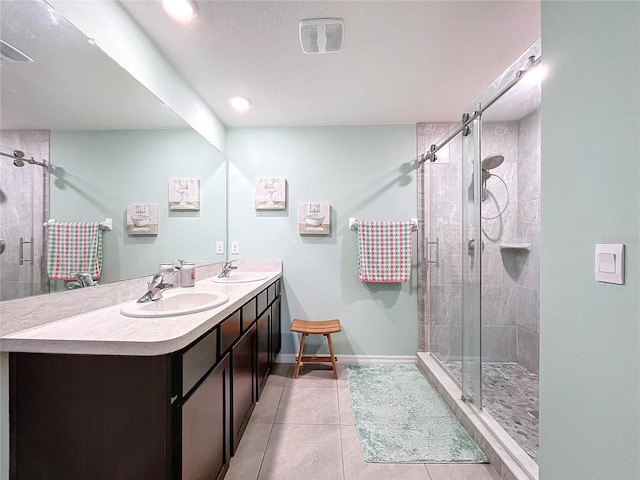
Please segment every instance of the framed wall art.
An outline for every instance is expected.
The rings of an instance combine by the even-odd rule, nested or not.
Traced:
[[[298,216],[299,234],[304,235],[329,235],[331,232],[331,227],[330,223],[331,219],[331,208],[329,203],[299,203]]]
[[[286,209],[286,179],[283,177],[261,177],[256,179],[255,184],[254,202],[256,210],[269,209],[269,210]]]
[[[200,180],[196,178],[175,178],[169,180],[169,210],[200,210],[200,192],[199,190]]]
[[[158,235],[158,204],[131,204],[127,206],[126,225],[126,230],[129,235]]]

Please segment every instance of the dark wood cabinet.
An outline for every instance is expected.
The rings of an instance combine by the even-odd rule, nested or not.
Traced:
[[[168,357],[95,356],[12,353],[10,357],[10,479],[114,480],[152,480],[169,479],[171,474],[171,442],[170,364]]]
[[[170,354],[157,356],[79,355],[10,353],[10,479],[121,480],[221,480],[226,473],[230,458],[237,448],[281,345],[280,308],[280,280],[276,280],[236,311],[184,349]]]
[[[181,463],[181,478],[192,480],[211,480],[223,478],[228,466],[230,455],[229,427],[230,419],[230,378],[229,359],[228,354],[205,378],[202,382],[184,402],[177,413],[181,416],[181,454],[179,459]]]
[[[247,425],[256,401],[255,387],[256,355],[256,326],[254,323],[232,349],[232,381],[233,403],[233,438],[232,442],[233,452],[234,454]]]
[[[271,331],[271,343],[270,345],[271,361],[272,366],[276,361],[277,356],[281,349],[281,315],[280,311],[281,307],[281,301],[279,296],[274,301],[271,307],[270,327]]]
[[[268,309],[258,318],[256,326],[257,326],[257,376],[256,380],[257,394],[258,401],[260,397],[268,376],[270,368],[270,350],[269,352],[270,336],[269,324],[270,316],[270,309]]]

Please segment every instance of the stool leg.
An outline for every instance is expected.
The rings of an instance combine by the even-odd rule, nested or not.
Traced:
[[[305,341],[305,337],[309,334],[303,333],[301,339],[298,357],[297,356],[297,361],[294,373],[294,378],[297,379],[299,375],[299,371],[303,354],[303,350]]]
[[[337,372],[337,368],[335,360],[334,352],[333,351],[331,338],[330,334],[324,334],[327,338],[328,345],[334,376],[335,379],[339,378],[338,377]]]

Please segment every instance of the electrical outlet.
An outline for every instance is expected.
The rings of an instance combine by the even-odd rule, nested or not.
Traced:
[[[216,241],[215,248],[216,254],[224,254],[224,242],[222,241]]]
[[[239,241],[232,241],[231,244],[231,254],[236,255],[238,255],[240,252],[239,245]]]

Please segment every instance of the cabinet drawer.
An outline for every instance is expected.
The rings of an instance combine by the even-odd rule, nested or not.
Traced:
[[[242,326],[243,330],[247,330],[257,317],[256,314],[256,299],[254,298],[242,307]]]
[[[257,304],[257,314],[260,315],[264,312],[267,307],[268,304],[267,299],[268,301],[267,294],[267,288],[260,293],[256,296]]]
[[[281,279],[279,279],[275,282],[276,288],[276,297],[281,295]]]
[[[270,305],[274,300],[276,296],[276,284],[274,281],[274,283],[270,285],[267,289],[268,304]]]
[[[217,356],[217,337],[218,331],[215,329],[207,334],[193,346],[183,353],[182,358],[182,391],[183,397],[190,390],[216,362]]]
[[[220,350],[221,354],[227,350],[239,337],[241,333],[241,312],[239,309],[226,319],[220,324]]]

